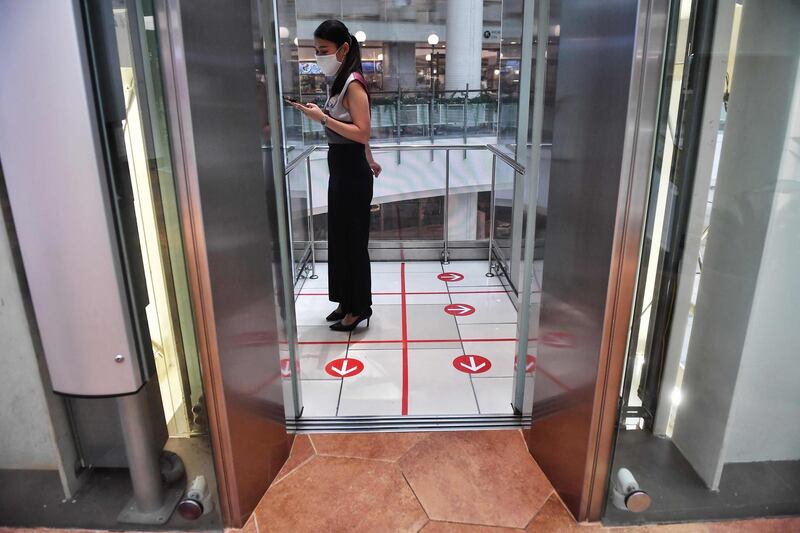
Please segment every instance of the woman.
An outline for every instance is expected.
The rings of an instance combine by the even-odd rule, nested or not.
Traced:
[[[356,39],[342,22],[335,20],[325,20],[314,32],[316,60],[320,68],[333,82],[329,84],[327,100],[323,109],[312,103],[307,104],[295,103],[291,104],[311,119],[322,123],[328,140],[328,165],[330,174],[328,192],[328,247],[329,299],[340,305],[326,318],[336,322],[329,327],[337,331],[351,331],[366,319],[368,327],[372,313],[370,260],[368,252],[370,209],[373,192],[373,173],[376,178],[381,173],[381,166],[374,160],[369,147],[370,127],[370,100],[362,73],[360,50]]]

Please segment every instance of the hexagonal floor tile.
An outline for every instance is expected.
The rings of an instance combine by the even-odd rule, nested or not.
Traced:
[[[522,532],[522,530],[506,528],[505,527],[483,526],[459,523],[447,522],[441,522],[431,521],[422,529],[420,533],[503,533]]]
[[[270,489],[255,510],[259,533],[275,532],[368,531],[402,531],[417,532],[427,521],[427,517],[396,464],[382,461],[349,458],[316,456]]]
[[[308,435],[296,435],[289,456],[287,460],[272,483],[274,484],[278,482],[310,458],[314,456],[315,452]]]
[[[599,531],[601,528],[597,526],[579,526],[555,494],[551,496],[529,524],[526,530],[527,532],[544,533],[562,533],[582,531],[590,532]]]
[[[311,438],[319,455],[324,455],[393,461],[398,459],[415,445],[429,435],[425,433],[342,433],[338,434],[313,434]]]
[[[478,432],[444,432],[432,434],[409,451],[398,463],[431,520],[468,523],[481,525],[525,528],[553,491],[552,486],[528,453],[520,431],[482,431]]]

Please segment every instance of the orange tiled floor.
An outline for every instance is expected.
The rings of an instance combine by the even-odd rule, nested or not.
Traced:
[[[340,434],[298,435],[290,458],[263,498],[243,531],[250,533],[287,532],[418,532],[431,533],[524,531],[533,532],[604,531],[600,525],[577,525],[563,506],[547,479],[529,454],[520,431]],[[616,531],[679,533],[756,532],[800,532],[800,518],[796,518],[610,529]]]

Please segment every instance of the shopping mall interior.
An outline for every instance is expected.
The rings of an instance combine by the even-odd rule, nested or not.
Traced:
[[[0,0],[0,366],[0,496],[0,530],[37,527],[151,531],[477,531],[479,527],[535,531],[622,527],[674,531],[800,531],[800,368],[793,319],[800,305],[800,5],[794,0],[253,0],[220,6],[211,0],[16,1]],[[286,100],[326,105],[333,81],[318,65],[315,31],[328,18],[343,21],[358,46],[369,103],[370,152],[381,168],[368,206],[372,316],[351,331],[335,331],[326,317],[336,308],[328,269],[334,254],[329,130]]]

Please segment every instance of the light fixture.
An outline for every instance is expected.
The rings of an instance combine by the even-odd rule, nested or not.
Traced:
[[[381,61],[384,59],[384,55],[383,53],[379,53],[377,57],[378,60]]]
[[[282,26],[279,28],[279,32],[280,38],[284,39],[289,37],[289,30],[286,26]]]
[[[439,38],[437,34],[433,33],[428,36],[427,41],[431,46],[438,44],[439,40]]]
[[[431,54],[426,54],[425,59],[426,61],[430,62],[431,60]]]
[[[364,31],[360,30],[355,33],[355,36],[358,42],[362,43],[366,41],[366,34]]]
[[[680,388],[676,387],[675,387],[671,393],[671,403],[675,406],[676,406],[680,405],[682,398],[682,393]]]
[[[437,70],[435,69],[433,69],[433,74],[437,74]]]
[[[495,75],[499,75],[500,74],[500,70],[499,69],[495,69],[494,72]]]
[[[294,42],[295,46],[299,46],[299,41],[297,37],[295,37]]]
[[[510,44],[514,45],[518,43],[515,41],[510,41]]]
[[[519,75],[520,74],[520,70],[518,69],[517,69],[514,71],[516,75]]]
[[[500,53],[500,56],[501,58],[505,56],[504,55],[501,51]]]

